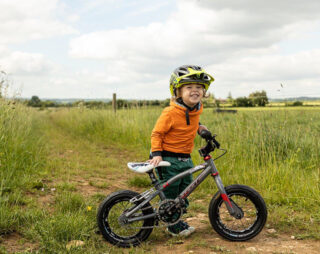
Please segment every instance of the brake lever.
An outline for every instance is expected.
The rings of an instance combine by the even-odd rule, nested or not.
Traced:
[[[216,135],[215,134],[212,138],[212,141],[217,148],[219,149],[220,148],[220,144],[215,138]]]

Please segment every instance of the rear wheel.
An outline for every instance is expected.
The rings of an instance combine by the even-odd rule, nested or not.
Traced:
[[[97,216],[97,222],[100,230],[105,239],[111,243],[118,246],[123,247],[137,246],[143,241],[147,239],[153,230],[154,220],[153,218],[145,219],[147,220],[138,221],[128,224],[121,223],[119,219],[122,214],[126,211],[134,206],[134,204],[130,203],[130,199],[140,194],[135,192],[127,190],[126,190],[113,193],[104,200],[100,205]],[[154,212],[149,202],[139,210],[131,216],[140,216],[149,214]],[[143,227],[152,227],[150,228],[141,228]]]
[[[257,236],[263,228],[267,219],[267,209],[264,201],[260,194],[250,187],[242,185],[232,185],[225,188],[225,189],[232,204],[236,204],[243,212],[243,216],[241,219],[237,219],[230,215],[225,205],[219,191],[211,200],[209,207],[209,217],[212,226],[216,232],[225,238],[234,241],[245,241]]]

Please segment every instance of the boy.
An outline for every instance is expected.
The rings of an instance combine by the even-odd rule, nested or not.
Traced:
[[[170,90],[172,97],[169,107],[165,108],[156,123],[151,135],[151,146],[152,158],[149,162],[156,167],[161,160],[170,161],[171,167],[162,167],[161,171],[157,171],[161,180],[165,181],[182,172],[193,167],[193,164],[190,155],[194,145],[194,139],[200,131],[207,128],[200,124],[199,120],[204,106],[201,104],[201,100],[205,94],[214,78],[205,72],[201,67],[192,65],[184,65],[174,70],[170,80]],[[192,181],[192,174],[175,182],[163,191],[167,199],[175,199]],[[187,236],[194,232],[195,228],[190,226],[185,222],[180,220],[177,224],[168,227],[167,230],[172,236]],[[186,199],[186,204],[188,207],[188,202]]]

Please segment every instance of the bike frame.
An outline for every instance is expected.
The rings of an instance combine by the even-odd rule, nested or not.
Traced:
[[[131,223],[135,221],[144,220],[150,218],[156,217],[157,214],[155,212],[144,216],[139,216],[132,218],[129,217],[146,205],[146,204],[158,195],[162,201],[166,199],[163,190],[169,186],[174,182],[188,175],[191,175],[196,172],[203,170],[178,196],[175,200],[176,205],[182,200],[184,201],[210,174],[213,177],[220,193],[221,197],[225,204],[230,214],[235,217],[241,217],[241,211],[238,207],[233,201],[229,199],[217,169],[211,156],[209,155],[204,158],[205,163],[201,164],[183,172],[171,178],[166,182],[164,184],[160,184],[152,171],[148,173],[156,190],[151,189],[141,194],[136,200],[143,197],[144,201],[125,212],[121,217],[124,218],[127,223]]]

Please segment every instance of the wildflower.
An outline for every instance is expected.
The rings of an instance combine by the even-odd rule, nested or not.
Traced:
[[[87,211],[91,211],[92,209],[92,207],[91,206],[87,206]]]

